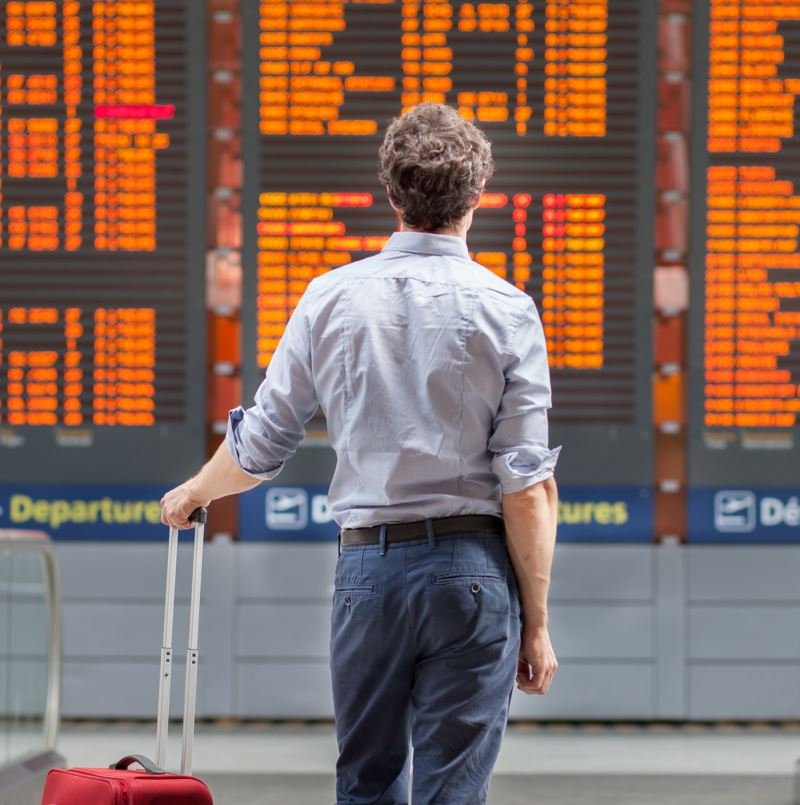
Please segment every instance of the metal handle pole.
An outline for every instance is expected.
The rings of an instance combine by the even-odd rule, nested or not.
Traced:
[[[197,686],[197,674],[199,658],[198,645],[204,539],[204,533],[207,514],[205,508],[196,511],[191,595],[189,623],[189,639],[186,657],[186,668],[181,774],[191,774],[192,755],[195,725]]]
[[[165,768],[166,760],[173,659],[172,643],[177,565],[178,533],[177,528],[170,528],[169,534],[163,635],[162,642],[159,686],[155,764],[160,768]]]

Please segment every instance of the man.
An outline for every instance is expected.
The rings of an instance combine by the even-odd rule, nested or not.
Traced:
[[[391,123],[380,151],[380,178],[401,225],[380,253],[313,280],[294,313],[250,409],[231,411],[227,440],[197,476],[164,496],[163,522],[186,529],[192,509],[274,478],[302,440],[305,423],[321,405],[338,460],[328,499],[341,533],[332,616],[331,663],[338,744],[337,803],[408,803],[409,742],[414,746],[413,805],[483,804],[505,726],[513,683],[526,693],[546,693],[557,665],[548,633],[547,598],[556,527],[557,494],[553,476],[558,450],[548,450],[549,375],[542,328],[531,298],[469,259],[465,237],[493,166],[489,141],[476,127],[445,105],[423,104]]]

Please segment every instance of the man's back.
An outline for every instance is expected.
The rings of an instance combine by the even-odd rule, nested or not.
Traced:
[[[500,514],[498,479],[493,470],[489,443],[505,387],[505,373],[513,357],[514,335],[523,316],[539,324],[528,296],[470,260],[464,240],[446,236],[404,232],[395,234],[381,253],[333,272],[313,282],[301,311],[310,330],[313,382],[338,460],[329,498],[334,516],[345,529],[421,516],[437,517],[467,514]],[[549,390],[541,388],[540,408],[549,407]],[[546,369],[546,357],[542,351],[539,375]]]

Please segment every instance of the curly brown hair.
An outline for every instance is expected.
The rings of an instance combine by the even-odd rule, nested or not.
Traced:
[[[490,142],[484,133],[470,122],[460,117],[455,109],[441,104],[425,103],[417,106],[392,122],[388,128],[379,151],[379,179],[387,189],[390,200],[399,212],[404,223],[411,228],[432,232],[445,228],[464,217],[494,171]]]

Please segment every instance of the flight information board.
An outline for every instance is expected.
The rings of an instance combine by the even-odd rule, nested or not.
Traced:
[[[0,4],[0,483],[168,483],[195,469],[204,456],[204,158],[205,4],[193,0],[9,1]]]
[[[755,0],[707,0],[695,4],[693,183],[692,278],[690,483],[695,487],[692,530],[699,538],[746,536],[757,530],[760,539],[794,530],[800,539],[800,512],[786,514],[798,489],[797,441],[800,430],[800,148],[796,128],[796,97],[800,92],[800,3],[760,3]]]
[[[565,444],[558,475],[563,483],[645,485],[652,476],[650,441],[651,302],[655,79],[655,5],[637,0],[537,0],[533,2],[444,2],[440,0],[345,2],[244,0],[244,144],[245,388],[248,398],[259,382],[294,307],[311,278],[379,250],[395,226],[394,215],[377,180],[377,151],[387,124],[403,110],[425,101],[448,103],[482,127],[492,141],[497,168],[468,237],[475,260],[532,295],[539,308],[548,339],[553,381],[552,444]],[[331,466],[318,457],[286,469],[284,479],[322,483]]]

